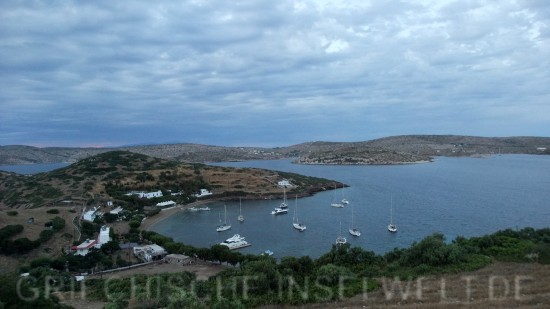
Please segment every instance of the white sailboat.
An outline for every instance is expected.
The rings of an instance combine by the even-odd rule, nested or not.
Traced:
[[[243,222],[244,222],[244,216],[242,214],[242,206],[241,197],[240,199],[240,203],[239,212],[238,221]]]
[[[361,234],[360,230],[358,228],[354,227],[354,208],[352,204],[351,222],[349,230],[349,233],[354,236],[360,236]]]
[[[339,235],[336,239],[336,245],[342,245],[347,243],[347,239],[346,238],[342,236],[341,229],[341,221],[340,223],[340,231]]]
[[[397,227],[393,222],[393,198],[391,198],[390,216],[390,223],[387,228],[388,228],[388,231],[393,233],[397,232]]]
[[[220,220],[220,225],[217,226],[216,231],[219,232],[229,230],[231,227],[231,225],[227,224],[227,216],[226,205],[224,205],[224,214],[225,212],[224,218],[224,222],[222,225],[221,221],[221,217]]]
[[[336,185],[335,183],[334,188],[333,199],[331,205],[332,207],[343,208],[345,205],[341,202],[337,202],[336,199],[335,194],[336,196]]]
[[[297,214],[297,210],[298,206],[297,201],[297,195],[296,197],[295,208],[294,212],[293,221],[293,227],[298,230],[301,231],[302,231],[306,230],[306,226],[303,224],[299,223],[298,217]]]
[[[284,187],[283,188],[283,201],[280,205],[279,208],[283,209],[287,209],[288,205],[286,195],[286,191]]]
[[[345,186],[343,183],[342,190],[342,198],[341,203],[344,205],[348,205],[349,203],[349,202],[344,196],[344,190]]]
[[[283,200],[280,205],[280,206],[275,208],[271,213],[271,214],[276,215],[284,214],[288,213],[288,206],[286,196],[286,192],[283,187],[284,193]]]

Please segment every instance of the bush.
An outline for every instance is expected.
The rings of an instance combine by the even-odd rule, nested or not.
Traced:
[[[65,220],[61,218],[56,216],[53,220],[52,218],[52,228],[56,231],[58,231],[64,228],[65,226]]]
[[[18,224],[16,225],[8,225],[0,229],[0,241],[7,239],[23,231],[24,227],[22,225]]]
[[[7,214],[9,216],[17,216],[18,214],[18,212],[16,211],[8,211]]]
[[[59,210],[57,209],[50,209],[46,211],[48,214],[59,214]]]
[[[134,229],[140,228],[138,227],[142,224],[140,223],[142,222],[133,220],[129,222],[130,229],[131,228],[136,228]]]

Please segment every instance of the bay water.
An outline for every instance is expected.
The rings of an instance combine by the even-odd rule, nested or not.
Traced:
[[[273,216],[270,212],[280,204],[281,200],[242,201],[242,212],[246,220],[241,223],[237,220],[239,213],[239,201],[215,202],[208,205],[212,210],[198,212],[182,211],[154,226],[153,230],[181,242],[198,247],[208,247],[238,233],[253,245],[239,250],[245,253],[260,253],[268,249],[274,252],[274,257],[307,255],[316,258],[329,251],[336,238],[341,234],[352,245],[379,253],[387,252],[397,247],[408,247],[414,242],[434,233],[443,233],[449,242],[458,236],[480,236],[508,228],[516,229],[526,227],[542,228],[550,226],[550,156],[516,155],[504,155],[482,158],[457,158],[439,157],[432,163],[402,165],[371,166],[298,165],[289,160],[279,160],[209,163],[218,166],[263,168],[337,180],[348,185],[345,189],[328,190],[296,201],[292,195],[288,195],[289,214]],[[224,204],[227,208],[227,219],[233,228],[224,232],[216,232],[215,228],[224,217]],[[307,226],[307,230],[301,233],[292,227],[292,218],[297,204],[299,221]],[[356,238],[348,233],[353,206],[354,225],[361,230],[362,235]],[[393,205],[393,221],[398,227],[398,233],[387,232],[391,205]],[[331,200],[345,198],[351,203],[343,208],[330,207]]]
[[[352,245],[379,253],[387,252],[396,247],[406,247],[435,232],[444,234],[449,242],[459,235],[464,237],[480,236],[508,228],[517,229],[530,226],[536,228],[550,227],[550,156],[520,155],[504,155],[482,158],[457,158],[439,157],[432,163],[403,165],[363,166],[300,165],[288,160],[279,160],[209,163],[218,166],[263,168],[326,178],[345,183],[351,187],[320,192],[311,197],[296,199],[288,194],[289,214],[273,216],[270,212],[280,204],[281,200],[242,201],[243,224],[236,220],[239,213],[239,201],[208,203],[211,210],[198,212],[182,211],[153,226],[153,230],[187,244],[199,247],[208,247],[238,233],[253,245],[239,250],[245,253],[261,253],[268,249],[273,251],[275,257],[308,255],[314,259],[329,251],[336,238],[341,234]],[[1,166],[0,170],[4,170],[24,174],[43,172],[66,166],[66,163]],[[297,202],[299,220],[307,226],[307,230],[301,233],[292,227],[292,217]],[[227,208],[227,219],[233,228],[224,232],[216,232],[215,228],[224,217],[224,204]],[[361,230],[362,235],[356,238],[348,233],[353,206],[354,225]],[[390,208],[393,203],[393,221],[398,227],[398,233],[389,233],[386,228],[390,220]],[[350,204],[343,208],[330,207],[330,202],[343,197],[349,200]]]

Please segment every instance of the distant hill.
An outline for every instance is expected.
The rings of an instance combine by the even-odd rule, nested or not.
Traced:
[[[550,137],[484,137],[449,135],[404,135],[359,142],[310,142],[284,147],[269,148],[251,147],[229,147],[183,143],[178,144],[147,145],[110,148],[78,148],[56,147],[39,148],[28,146],[0,146],[0,164],[9,165],[15,164],[67,162],[72,163],[87,157],[114,150],[125,150],[158,158],[174,160],[182,162],[205,162],[274,159],[294,157],[300,157],[298,163],[321,164],[386,164],[407,163],[430,160],[432,156],[473,156],[495,154],[519,154],[550,154]]]
[[[173,200],[180,204],[187,204],[195,199],[194,194],[204,187],[213,193],[212,198],[226,198],[238,196],[245,198],[261,199],[282,198],[283,190],[278,185],[278,180],[287,179],[295,186],[289,190],[298,195],[310,195],[315,192],[342,186],[343,184],[325,179],[260,169],[210,166],[198,163],[184,163],[152,157],[127,151],[109,151],[83,159],[64,168],[28,176],[19,175],[14,173],[0,172],[0,206],[17,207],[21,206],[30,208],[48,205],[68,203],[80,205],[101,205],[108,200],[115,200],[117,205],[124,205],[130,208],[149,206],[165,200]],[[125,195],[133,190],[150,191],[162,190],[165,197],[152,201],[145,200]]]

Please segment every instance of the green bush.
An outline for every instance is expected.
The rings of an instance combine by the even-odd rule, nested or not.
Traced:
[[[18,212],[16,211],[8,211],[7,214],[9,216],[17,216],[18,214]]]
[[[46,211],[48,214],[59,214],[59,210],[57,209],[50,209]]]

